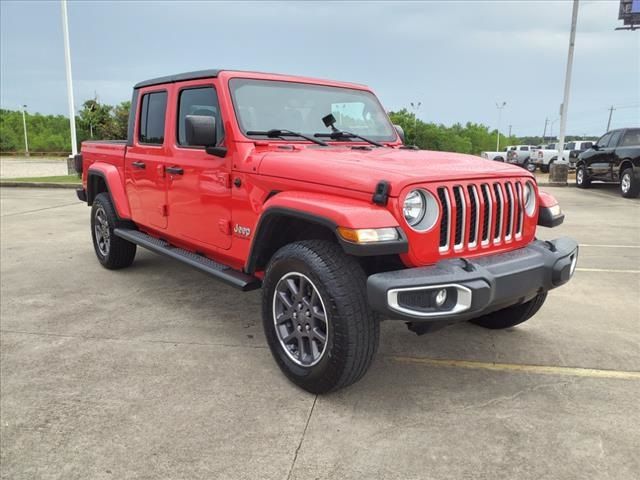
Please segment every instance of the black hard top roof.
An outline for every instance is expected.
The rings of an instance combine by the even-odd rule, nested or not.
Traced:
[[[160,84],[173,83],[181,81],[193,80],[207,78],[217,77],[221,69],[207,69],[209,70],[204,70],[188,72],[172,75],[150,79],[137,83],[134,87],[134,89]]]

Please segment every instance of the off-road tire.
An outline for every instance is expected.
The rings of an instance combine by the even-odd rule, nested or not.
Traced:
[[[635,176],[632,168],[626,168],[622,173],[620,177],[620,187],[621,195],[626,198],[637,198],[640,193],[640,181],[637,180]],[[625,182],[629,182],[625,192]]]
[[[126,223],[119,219],[116,213],[108,193],[100,193],[94,199],[91,212],[91,231],[94,249],[99,262],[106,268],[112,270],[124,268],[130,266],[134,259],[136,252],[136,245],[128,241],[114,235],[113,230],[118,227],[126,226]],[[96,224],[98,222],[96,215],[104,211],[104,216],[108,225],[109,241],[109,245],[105,252],[99,245],[96,230]]]
[[[267,268],[263,284],[262,311],[263,325],[267,341],[275,360],[282,371],[292,382],[311,393],[320,394],[340,389],[356,382],[364,375],[371,363],[378,347],[380,326],[377,318],[368,306],[366,290],[366,276],[359,263],[352,257],[346,255],[338,245],[329,241],[309,240],[289,244],[278,250],[271,259]],[[308,278],[319,294],[325,309],[327,330],[326,335],[326,347],[315,365],[305,366],[295,362],[285,350],[275,324],[276,287],[284,276],[301,274]]]
[[[513,327],[526,321],[535,315],[545,302],[548,293],[545,292],[538,295],[531,300],[527,302],[502,309],[480,317],[470,320],[470,322],[482,327],[490,329],[503,329]]]
[[[576,169],[576,186],[579,188],[589,188],[591,185],[591,180],[588,175],[585,165],[579,165]]]

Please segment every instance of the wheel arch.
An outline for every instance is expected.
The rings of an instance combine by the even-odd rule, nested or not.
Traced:
[[[385,208],[346,198],[332,198],[328,195],[307,193],[301,195],[293,193],[280,193],[270,198],[265,205],[256,226],[248,257],[245,266],[245,272],[252,273],[264,269],[273,254],[284,245],[295,241],[317,239],[332,241],[340,245],[345,253],[355,256],[397,255],[408,251],[408,244],[406,236],[391,213]],[[398,228],[399,240],[370,244],[357,244],[346,241],[336,232],[339,226],[350,228]]]
[[[623,159],[618,170],[618,178],[622,178],[622,174],[625,169],[630,168],[635,172],[636,168],[633,163],[633,162],[630,158],[626,158],[624,159]]]
[[[114,165],[97,162],[92,164],[87,173],[87,203],[91,206],[97,194],[105,192],[109,194],[117,212],[118,216],[122,219],[130,219],[131,217],[129,205],[124,187],[124,183],[118,170]]]

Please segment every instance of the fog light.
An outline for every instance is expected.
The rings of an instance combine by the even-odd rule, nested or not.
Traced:
[[[435,299],[435,303],[437,307],[441,307],[446,302],[447,298],[447,293],[446,289],[440,289],[436,294]]]

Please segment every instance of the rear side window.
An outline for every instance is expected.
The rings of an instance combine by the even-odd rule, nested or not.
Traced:
[[[577,147],[576,146],[575,142],[570,142],[566,144],[566,148],[565,149],[569,150],[573,150]]]
[[[591,148],[592,146],[592,142],[582,142],[581,146],[581,150],[587,150]]]
[[[146,144],[154,144],[161,145],[164,141],[165,119],[166,113],[167,91],[150,93],[143,95],[141,103],[140,118],[139,141]]]
[[[519,149],[522,151],[528,151],[529,149],[529,147],[527,146],[523,146]]]
[[[219,144],[223,136],[222,121],[219,109],[218,98],[214,87],[203,87],[201,88],[192,88],[181,91],[179,99],[178,124],[177,134],[178,136],[178,144],[184,146],[190,146],[186,140],[185,125],[185,119],[187,115],[212,116],[216,118],[216,133]]]
[[[628,147],[629,146],[640,146],[640,129],[631,129],[626,131],[621,143],[620,146]]]

